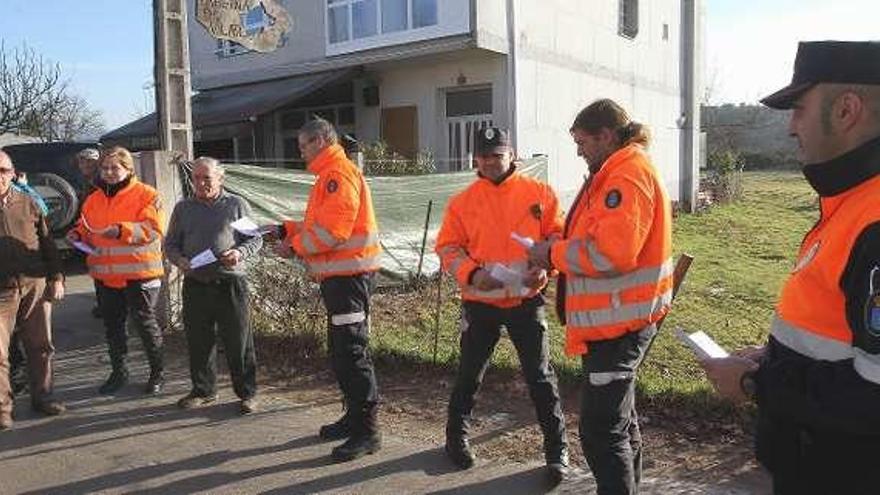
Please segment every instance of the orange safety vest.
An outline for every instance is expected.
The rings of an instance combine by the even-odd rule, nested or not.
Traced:
[[[671,205],[664,186],[644,149],[639,144],[630,144],[612,154],[597,173],[585,185],[567,221],[563,241],[554,243],[551,249],[552,265],[565,275],[564,318],[566,325],[566,354],[571,355],[586,354],[588,342],[613,339],[657,321],[668,311],[671,302],[674,268],[671,258]]]
[[[86,198],[81,211],[81,218],[75,228],[83,240],[95,248],[95,253],[88,255],[87,260],[91,276],[109,287],[124,288],[129,280],[146,280],[161,277],[164,273],[161,245],[165,230],[165,220],[158,191],[132,177],[129,184],[109,198],[101,188],[95,190]],[[116,239],[109,239],[91,232],[113,225],[120,226],[120,236]]]
[[[436,244],[436,251],[445,269],[454,276],[458,283],[464,300],[483,302],[499,307],[513,307],[522,303],[523,299],[535,296],[540,290],[507,285],[503,288],[487,291],[480,290],[468,283],[471,275],[478,268],[490,269],[491,264],[498,263],[524,274],[528,267],[526,249],[511,237],[511,233],[530,238],[537,242],[562,233],[562,221],[557,197],[549,186],[529,177],[514,172],[498,185],[487,179],[480,178],[451,199],[446,211]]]
[[[820,197],[821,216],[815,227],[806,235],[800,248],[796,265],[784,286],[771,329],[771,335],[782,344],[800,354],[817,360],[834,361],[853,359],[854,369],[865,379],[880,385],[880,359],[852,346],[853,335],[846,316],[846,297],[839,283],[858,237],[868,225],[880,221],[880,175],[833,197]]]
[[[346,156],[342,146],[332,145],[321,151],[309,165],[307,169],[318,177],[311,191],[303,221],[284,221],[287,241],[295,253],[306,261],[311,275],[318,280],[333,276],[351,275],[375,271],[380,268],[381,248],[379,244],[378,229],[369,188],[362,173]]]

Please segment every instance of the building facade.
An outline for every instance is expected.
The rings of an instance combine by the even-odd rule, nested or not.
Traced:
[[[193,0],[189,2],[189,40],[193,87],[193,120],[197,153],[211,154],[228,161],[281,166],[301,166],[295,131],[311,115],[321,115],[361,142],[383,141],[407,158],[426,151],[433,155],[439,172],[469,168],[474,130],[489,125],[511,128],[519,156],[548,155],[550,164],[548,179],[567,203],[579,187],[586,167],[576,154],[568,129],[576,113],[589,102],[606,96],[620,102],[637,119],[650,125],[655,139],[651,151],[673,197],[688,202],[695,188],[698,150],[694,124],[699,122],[702,0]],[[255,33],[276,25],[272,13],[282,7],[288,16],[283,25],[288,28],[273,51],[258,51],[224,37],[227,32],[199,23],[197,9],[216,7],[239,9],[244,32]],[[109,133],[104,140],[124,142],[136,148],[153,146],[155,116],[148,116]]]

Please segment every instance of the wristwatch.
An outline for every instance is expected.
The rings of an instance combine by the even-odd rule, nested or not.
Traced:
[[[757,389],[757,385],[755,380],[756,370],[751,370],[743,373],[740,379],[740,387],[744,394],[750,399],[754,399],[756,395]]]

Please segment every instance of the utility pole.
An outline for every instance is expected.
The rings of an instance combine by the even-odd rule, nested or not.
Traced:
[[[158,120],[159,141],[161,149],[182,154],[184,159],[191,160],[193,156],[193,136],[191,110],[191,83],[187,24],[186,0],[154,0],[154,35],[156,112]]]

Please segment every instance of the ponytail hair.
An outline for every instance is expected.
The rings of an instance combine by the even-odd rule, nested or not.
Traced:
[[[646,147],[650,144],[651,138],[650,130],[644,124],[631,120],[628,114],[622,107],[612,100],[608,99],[601,99],[593,102],[580,111],[569,131],[580,130],[592,135],[599,133],[604,128],[613,131],[617,137],[621,147],[635,143]]]

